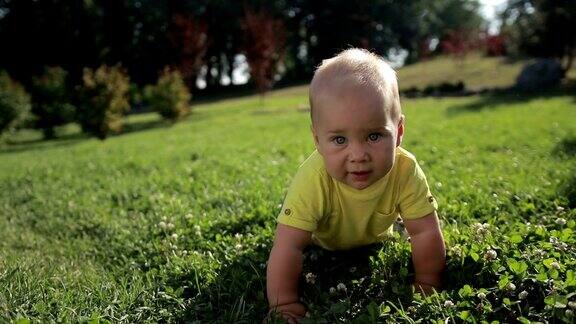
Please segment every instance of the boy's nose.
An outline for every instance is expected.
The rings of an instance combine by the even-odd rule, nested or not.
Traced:
[[[363,162],[367,160],[367,152],[363,145],[361,144],[354,144],[356,145],[351,145],[349,155],[349,161],[352,162]]]

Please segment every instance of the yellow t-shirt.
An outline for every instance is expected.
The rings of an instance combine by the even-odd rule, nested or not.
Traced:
[[[424,174],[413,155],[402,148],[397,147],[394,166],[387,175],[370,186],[362,190],[356,189],[334,179],[328,175],[321,155],[315,150],[299,168],[286,195],[282,209],[278,218],[279,223],[312,232],[313,243],[330,250],[348,249],[381,241],[387,235],[398,214],[404,219],[416,219],[432,213],[437,207],[437,203],[431,194]]]

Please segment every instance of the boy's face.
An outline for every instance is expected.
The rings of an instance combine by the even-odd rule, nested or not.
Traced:
[[[393,166],[395,157],[395,148],[400,145],[403,133],[403,117],[395,122],[384,109],[384,99],[382,95],[370,87],[358,85],[346,85],[331,89],[326,89],[314,99],[314,112],[312,129],[317,149],[323,157],[328,174],[337,180],[357,189],[364,189],[385,176]]]

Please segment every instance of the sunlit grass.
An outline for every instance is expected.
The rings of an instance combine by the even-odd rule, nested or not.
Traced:
[[[186,121],[172,126],[162,123],[154,113],[129,116],[125,134],[102,141],[81,136],[73,124],[61,130],[62,139],[45,142],[33,131],[16,134],[0,153],[0,321],[28,318],[43,321],[74,321],[99,318],[113,322],[170,321],[259,322],[266,314],[265,267],[279,205],[296,167],[313,150],[305,91],[295,89],[267,96],[262,107],[257,97],[223,100],[194,107],[193,113]],[[576,288],[570,285],[568,270],[575,268],[574,236],[562,230],[575,229],[573,203],[563,185],[573,179],[576,162],[569,147],[576,135],[576,114],[574,96],[426,99],[403,100],[406,123],[405,147],[417,156],[437,197],[450,256],[447,291],[431,300],[413,299],[408,291],[409,244],[399,238],[392,240],[355,271],[324,273],[329,257],[320,266],[308,260],[305,269],[317,275],[317,285],[304,288],[314,319],[370,321],[372,313],[378,321],[397,321],[408,318],[462,319],[466,310],[471,316],[511,321],[521,316],[537,320],[553,316],[564,320],[566,307],[558,311],[544,302],[551,294],[546,280],[551,279],[561,300]],[[531,265],[522,276],[536,282],[525,281],[508,266],[510,258]],[[474,227],[476,222],[489,223],[490,232],[479,238]],[[498,286],[505,277],[519,288],[514,293]],[[477,307],[479,292],[488,294],[489,309]],[[546,267],[542,260],[554,258],[561,266],[555,277],[549,262]],[[483,258],[488,248],[497,251],[498,259],[490,263]],[[347,294],[328,292],[340,282],[347,286]],[[531,297],[520,302],[518,295],[521,289],[528,289]],[[570,246],[562,251],[555,247],[562,242]],[[535,277],[543,271],[549,271],[541,281]],[[453,308],[443,306],[448,300],[454,303]],[[568,221],[563,225],[556,222],[559,217]],[[544,257],[537,256],[538,249],[546,252]],[[526,242],[516,242],[519,234]],[[546,231],[527,224],[541,225]]]

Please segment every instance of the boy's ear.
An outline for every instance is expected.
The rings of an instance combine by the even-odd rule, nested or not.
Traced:
[[[397,138],[396,145],[397,147],[401,145],[403,137],[404,131],[404,119],[405,119],[404,115],[401,115],[398,122],[397,127]]]

